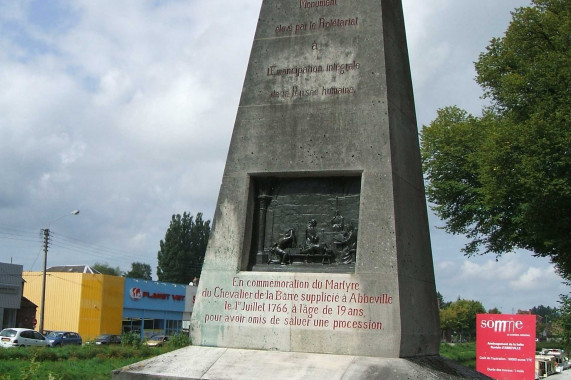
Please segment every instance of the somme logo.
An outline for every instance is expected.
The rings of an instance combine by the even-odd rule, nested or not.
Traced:
[[[131,288],[129,294],[131,299],[136,300],[138,300],[142,298],[142,292],[140,288],[134,288]]]
[[[510,332],[514,332],[523,328],[523,321],[503,320],[481,320],[480,327],[483,329],[492,329],[496,332],[503,332],[501,333]]]

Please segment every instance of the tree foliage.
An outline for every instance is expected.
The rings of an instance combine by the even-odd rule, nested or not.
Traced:
[[[485,313],[486,311],[481,302],[477,301],[461,299],[459,298],[458,300],[449,304],[444,308],[440,310],[440,323],[441,329],[448,337],[452,334],[457,335],[461,342],[464,338],[473,339],[476,333],[476,314]]]
[[[133,262],[131,265],[131,269],[129,272],[125,273],[125,277],[129,278],[133,278],[147,280],[152,280],[152,270],[150,265],[148,264],[137,262]]]
[[[554,324],[559,320],[560,316],[559,310],[554,307],[541,305],[530,308],[531,314],[536,315],[536,337],[542,338],[550,338],[554,335],[557,335],[558,328],[553,329]]]
[[[445,302],[445,300],[443,296],[440,292],[437,291],[437,300],[439,309],[442,309],[446,307],[451,303],[449,302]]]
[[[530,312],[534,315],[540,316],[541,318],[545,320],[549,319],[553,320],[558,318],[559,316],[559,312],[557,308],[548,306],[540,305],[534,307],[530,309]]]
[[[160,249],[158,253],[158,261],[157,274],[159,281],[186,284],[190,283],[194,277],[200,277],[201,268],[203,263],[210,232],[210,221],[203,221],[202,217],[202,213],[197,213],[195,220],[190,213],[184,212],[182,216],[178,214],[172,216],[170,224],[165,235],[165,239],[160,241]]]
[[[446,223],[446,232],[466,235],[470,241],[463,250],[467,255],[492,252],[498,255],[518,248],[530,250],[537,256],[550,257],[562,276],[568,279],[571,274],[571,95],[571,0],[534,0],[532,6],[520,8],[513,13],[513,17],[504,38],[494,38],[476,63],[477,81],[484,89],[484,94],[491,102],[480,117],[473,116],[455,106],[447,107],[438,111],[437,118],[421,131],[421,145],[423,165],[427,180],[427,195],[435,211]]]
[[[103,274],[118,276],[122,276],[123,272],[121,271],[120,267],[114,267],[116,268],[111,267],[108,263],[96,263],[91,267],[94,269]]]
[[[559,312],[559,316],[558,323],[561,329],[564,344],[567,349],[571,349],[571,296],[568,294],[561,294],[559,302],[561,306],[558,308]]]

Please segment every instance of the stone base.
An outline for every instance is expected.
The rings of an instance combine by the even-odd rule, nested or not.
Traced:
[[[295,380],[299,379],[358,380],[388,379],[392,380],[471,379],[491,379],[485,375],[438,356],[433,356],[405,359],[322,354],[235,349],[194,346],[184,348],[112,371],[112,380],[141,379],[214,379],[253,380]]]

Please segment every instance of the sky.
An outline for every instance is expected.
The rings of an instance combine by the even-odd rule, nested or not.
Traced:
[[[24,270],[41,271],[43,260],[41,228],[50,228],[52,239],[48,255],[48,265],[107,263],[128,272],[132,262],[149,263],[156,278],[157,252],[173,214],[203,212],[205,218],[212,220],[259,11],[262,0],[207,1],[187,0],[52,0],[0,0],[0,261],[23,265]],[[475,82],[474,63],[492,37],[502,37],[515,8],[531,4],[528,0],[403,0],[419,129],[435,118],[437,109],[454,104],[478,115],[483,107],[482,91]],[[559,294],[569,292],[547,259],[534,258],[530,252],[509,253],[498,259],[492,255],[466,259],[460,251],[466,241],[462,236],[448,235],[441,228],[445,223],[431,213],[429,218],[437,290],[450,302],[460,298],[481,301],[486,309],[497,307],[506,314],[540,305],[556,307]]]

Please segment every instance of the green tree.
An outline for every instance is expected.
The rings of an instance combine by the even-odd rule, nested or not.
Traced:
[[[544,338],[551,338],[554,334],[553,328],[554,322],[558,321],[560,317],[560,314],[558,309],[554,307],[541,305],[533,307],[529,311],[534,315],[536,315],[536,336]]]
[[[94,269],[103,274],[118,276],[122,276],[124,274],[123,273],[119,267],[115,267],[115,268],[111,267],[108,263],[96,263],[91,267]]]
[[[453,334],[457,336],[460,342],[466,338],[470,340],[474,338],[476,333],[476,314],[485,313],[486,311],[481,302],[477,301],[461,299],[460,298],[456,301],[451,303],[445,308],[440,310],[440,319],[441,329],[446,337],[449,337]]]
[[[530,310],[532,314],[540,316],[544,319],[555,319],[559,316],[559,312],[557,308],[548,306],[547,307],[543,305],[539,305],[532,308]]]
[[[440,309],[439,313],[440,317],[440,327],[442,334],[442,338],[449,342],[451,341],[452,335],[457,326],[457,321],[458,317],[457,312],[454,308],[447,307],[446,308]]]
[[[451,302],[445,302],[444,296],[439,292],[437,290],[437,299],[438,305],[440,309],[443,309],[450,305]]]
[[[202,213],[197,213],[195,220],[190,213],[184,212],[182,216],[178,214],[172,216],[170,224],[165,235],[165,239],[160,241],[160,249],[158,253],[158,261],[157,274],[159,281],[186,284],[190,283],[194,277],[200,277],[200,275],[210,232],[210,221],[203,221],[202,217]]]
[[[133,278],[147,280],[152,280],[152,270],[150,265],[148,264],[137,262],[133,262],[131,265],[131,270],[123,275],[128,278]]]
[[[562,294],[559,301],[560,305],[559,310],[560,315],[556,323],[560,326],[562,333],[563,342],[567,350],[571,349],[571,296],[568,294]]]
[[[536,256],[549,257],[556,265],[562,277],[569,279],[571,275],[571,131],[570,123],[571,109],[571,0],[533,0],[532,6],[517,9],[503,38],[494,38],[476,63],[477,81],[484,89],[484,95],[491,103],[479,118],[453,106],[439,110],[436,119],[422,129],[421,136],[421,151],[427,182],[427,196],[435,211],[446,223],[445,228],[447,232],[466,235],[469,241],[464,250],[467,255],[493,253],[497,255],[519,248],[533,251]]]

